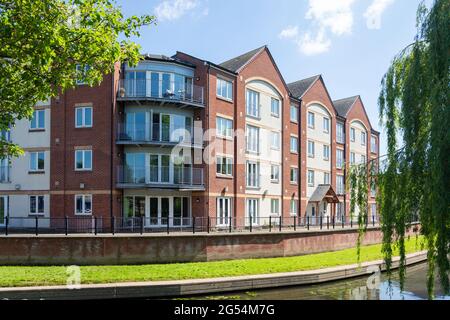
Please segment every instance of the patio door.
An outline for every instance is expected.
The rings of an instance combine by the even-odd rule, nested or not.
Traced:
[[[8,196],[0,196],[0,225],[5,225],[6,221],[6,217],[8,216]]]
[[[126,114],[126,134],[127,138],[133,141],[143,141],[148,140],[147,128],[146,123],[146,112],[131,112]]]
[[[249,225],[251,220],[252,225],[258,225],[259,223],[259,200],[257,199],[247,199],[247,219],[246,224]]]
[[[170,216],[170,197],[149,197],[149,209],[148,213],[149,219],[147,219],[151,227],[152,226],[158,226],[160,227],[167,226],[168,220]],[[170,220],[169,223],[170,225]]]

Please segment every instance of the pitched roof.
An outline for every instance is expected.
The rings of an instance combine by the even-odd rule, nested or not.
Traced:
[[[337,112],[339,116],[345,117],[352,106],[358,98],[360,96],[352,96],[354,97],[350,97],[337,100],[333,101],[333,103]]]
[[[236,72],[246,65],[253,57],[265,48],[266,48],[266,45],[263,46],[258,48],[250,51],[231,59],[219,64],[222,67],[231,71]]]
[[[301,98],[312,85],[316,80],[320,78],[320,75],[315,75],[315,76],[304,79],[291,83],[287,84],[289,90],[292,95],[297,98]]]
[[[339,202],[338,198],[331,185],[329,184],[319,184],[312,195],[309,199],[310,202],[319,202],[325,199],[326,197],[327,202]]]

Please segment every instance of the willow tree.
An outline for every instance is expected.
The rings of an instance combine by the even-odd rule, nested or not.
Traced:
[[[391,272],[393,246],[398,246],[400,255],[400,281],[402,290],[405,277],[405,236],[411,215],[418,215],[421,223],[420,231],[426,240],[424,244],[428,252],[428,267],[427,284],[429,297],[434,298],[434,288],[435,270],[437,270],[441,285],[445,293],[449,293],[450,214],[450,42],[450,0],[435,0],[432,7],[428,10],[423,3],[419,6],[417,17],[417,32],[414,42],[401,51],[393,60],[382,80],[382,89],[379,97],[380,121],[387,134],[387,158],[380,173],[376,174],[379,206],[383,236],[382,250],[389,276]],[[368,178],[361,171],[354,170],[350,175],[354,181]]]
[[[124,17],[120,9],[113,0],[0,0],[0,131],[8,131],[17,119],[31,118],[36,102],[57,95],[59,91],[75,87],[77,79],[94,86],[103,79],[103,75],[112,71],[115,62],[126,60],[135,65],[139,59],[139,46],[130,39],[139,36],[140,27],[154,22],[154,17],[148,15]],[[7,140],[3,134],[0,137],[0,158],[21,155],[21,147]],[[90,66],[85,68],[76,66]]]

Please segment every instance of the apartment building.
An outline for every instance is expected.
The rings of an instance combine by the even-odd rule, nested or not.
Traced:
[[[310,216],[311,224],[326,216],[342,219],[349,207],[349,198],[344,191],[345,176],[350,164],[346,159],[365,161],[377,157],[379,133],[372,129],[360,97],[332,101],[321,75],[287,84],[266,45],[221,63],[215,63],[181,52],[171,57],[160,55],[145,55],[137,66],[131,67],[126,63],[116,64],[114,73],[107,75],[98,87],[90,87],[82,83],[35,109],[45,111],[45,129],[34,129],[18,122],[11,132],[11,139],[25,147],[26,156],[4,163],[6,168],[11,166],[11,175],[2,173],[8,183],[0,183],[0,224],[3,217],[27,217],[36,214],[53,217],[116,217],[122,224],[133,227],[135,219],[145,218],[145,227],[167,227],[180,228],[192,226],[194,216],[197,223],[205,223],[207,216],[211,225],[227,227],[231,224],[258,226],[267,224],[269,219]],[[372,191],[369,202],[373,213],[377,210]],[[41,112],[31,122],[42,123]]]

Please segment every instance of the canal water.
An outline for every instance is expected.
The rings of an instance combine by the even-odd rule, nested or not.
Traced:
[[[381,274],[377,279],[375,275],[331,282],[317,285],[299,286],[288,287],[273,289],[249,291],[245,292],[237,292],[226,294],[190,297],[189,299],[203,299],[218,300],[225,299],[248,300],[357,300],[418,300],[427,299],[426,277],[427,271],[427,263],[421,263],[407,268],[407,274],[403,293],[401,293],[398,278],[398,273],[393,273],[390,284],[385,274]],[[443,296],[438,280],[436,278],[436,300],[450,300],[450,296]]]

